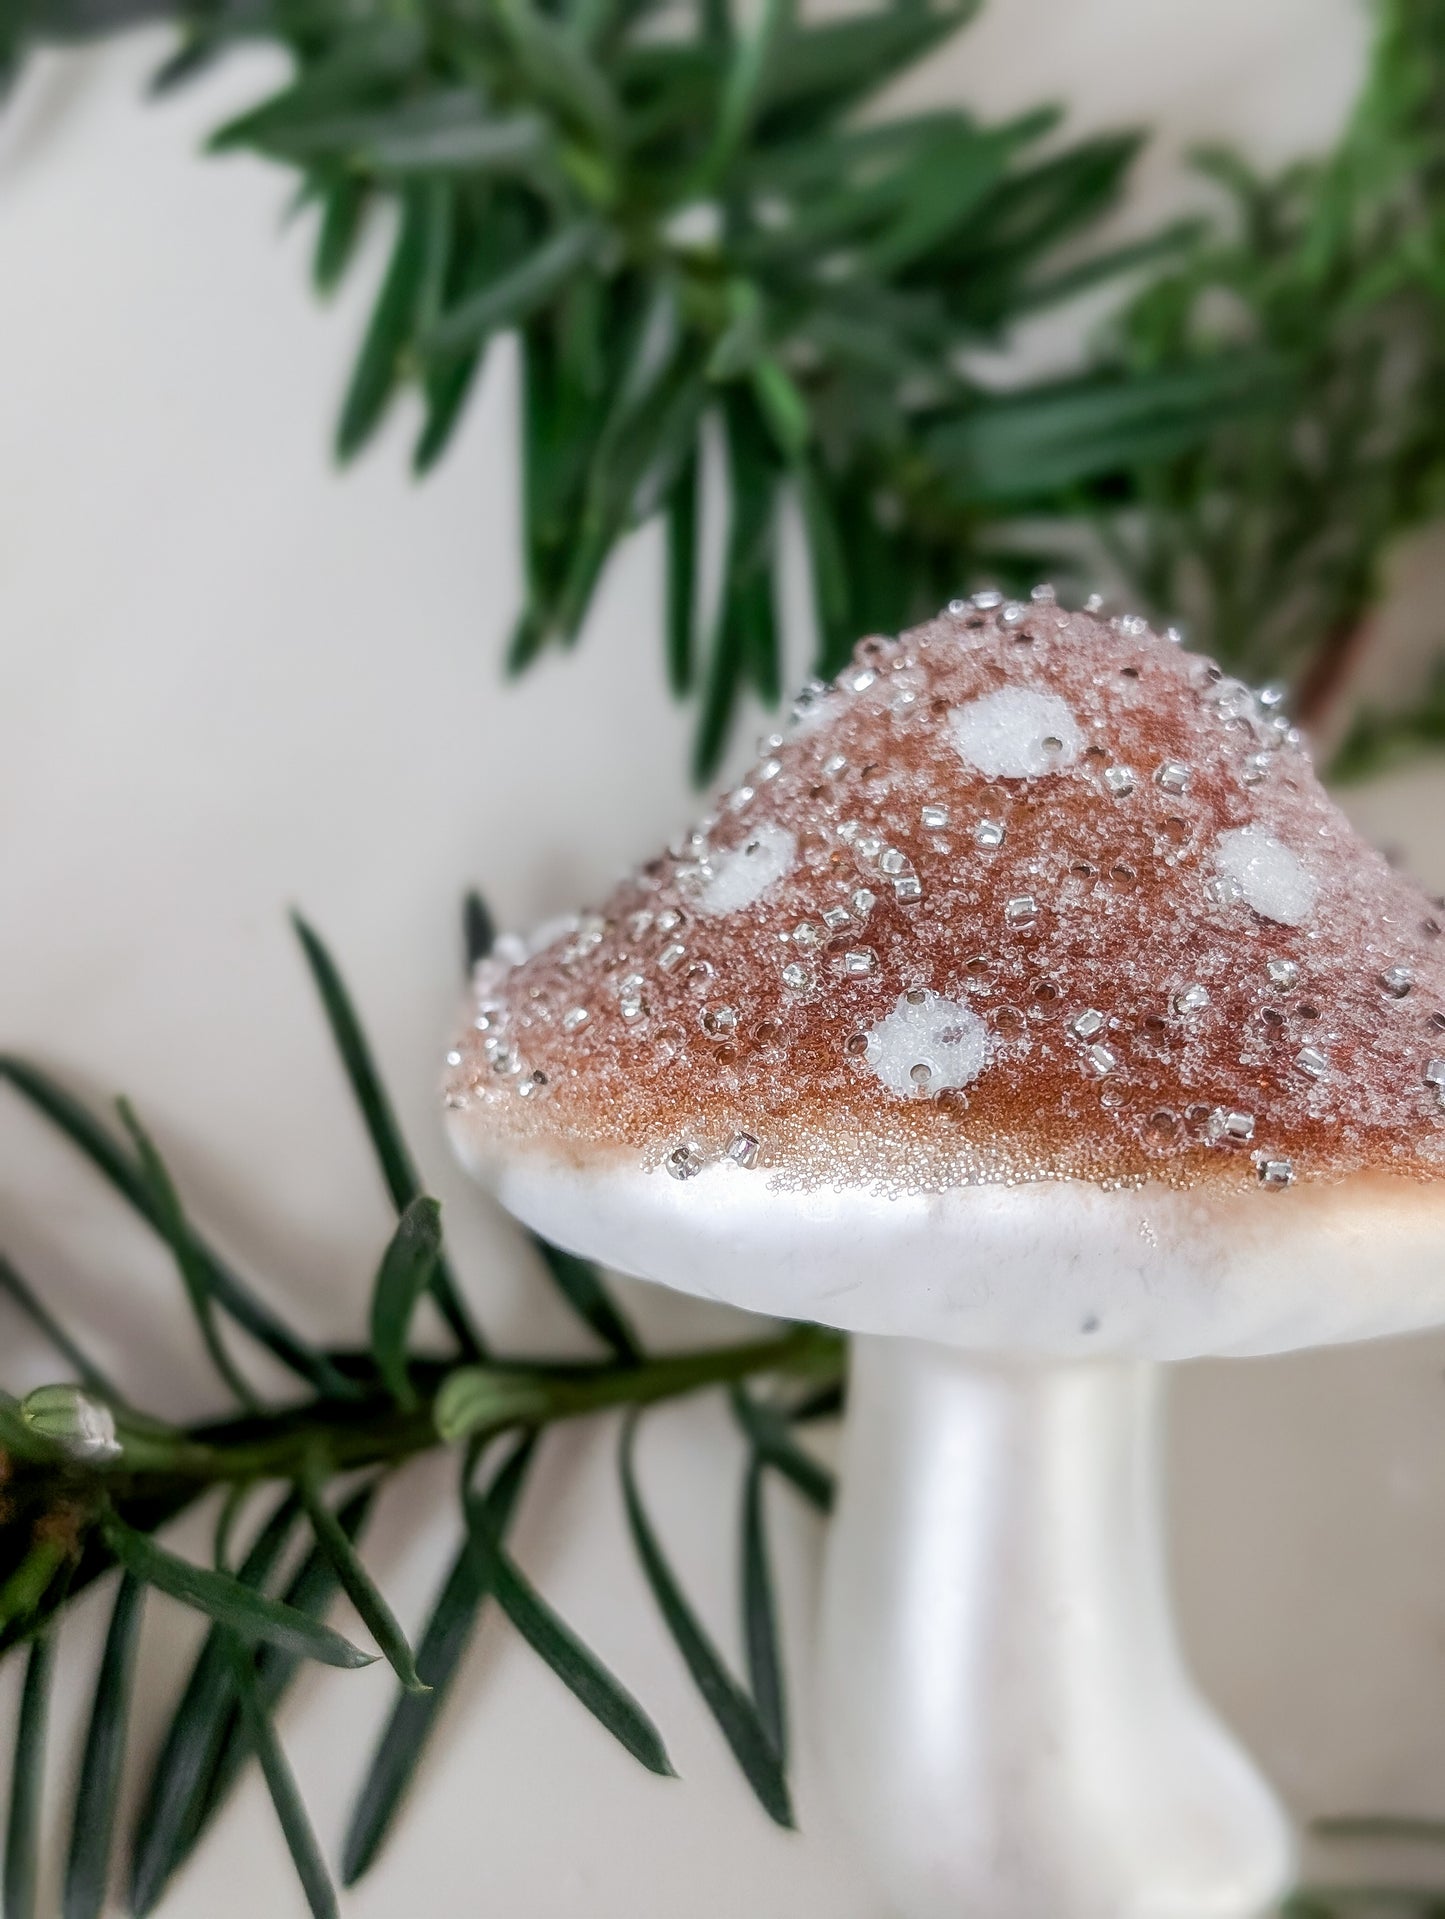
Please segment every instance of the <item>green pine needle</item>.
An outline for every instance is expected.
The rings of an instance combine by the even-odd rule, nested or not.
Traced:
[[[318,1546],[332,1567],[341,1590],[346,1594],[405,1690],[416,1692],[427,1690],[419,1676],[408,1640],[390,1607],[371,1578],[352,1543],[325,1499],[325,1479],[318,1460],[312,1459],[303,1470],[301,1486],[303,1504]]]
[[[3,1907],[5,1919],[36,1919],[39,1834],[51,1683],[54,1664],[54,1640],[51,1632],[43,1632],[33,1640],[28,1653],[16,1734],[7,1824],[3,1878]]]
[[[749,1461],[744,1476],[741,1523],[742,1610],[749,1689],[760,1723],[782,1765],[786,1766],[788,1754],[786,1697],[764,1501],[764,1463],[756,1452]]]
[[[398,1214],[423,1195],[421,1184],[349,995],[334,960],[316,932],[297,914],[292,914],[293,923],[386,1184]],[[460,1296],[444,1254],[438,1254],[430,1273],[430,1291],[463,1352],[474,1359],[486,1350]]]
[[[102,1517],[101,1526],[105,1543],[121,1566],[134,1578],[203,1613],[247,1643],[264,1642],[335,1667],[356,1668],[373,1663],[373,1658],[335,1632],[281,1601],[271,1599],[231,1575],[199,1567],[181,1559],[111,1513]]]
[[[641,1500],[634,1469],[635,1413],[624,1423],[620,1451],[620,1469],[629,1526],[641,1566],[669,1632],[693,1680],[759,1803],[776,1824],[791,1829],[795,1822],[781,1757],[754,1703],[732,1678],[672,1571]]]
[[[633,1697],[542,1598],[507,1555],[482,1503],[468,1502],[467,1518],[472,1544],[484,1568],[488,1589],[515,1629],[598,1722],[647,1770],[665,1777],[676,1776],[659,1733]]]
[[[120,1578],[104,1648],[76,1790],[62,1900],[63,1919],[100,1919],[106,1903],[117,1803],[122,1784],[136,1654],[145,1588],[138,1580],[127,1573]]]
[[[417,1667],[428,1688],[424,1693],[401,1692],[373,1756],[349,1823],[342,1854],[343,1883],[353,1885],[374,1863],[389,1834],[437,1722],[490,1589],[490,1563],[476,1550],[470,1530],[440,1590],[417,1648]],[[533,1453],[533,1441],[524,1438],[514,1448],[483,1495],[472,1495],[495,1538],[506,1537]]]

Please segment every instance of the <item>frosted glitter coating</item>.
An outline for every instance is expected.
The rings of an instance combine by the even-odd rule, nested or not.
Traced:
[[[892,1011],[869,1030],[864,1058],[878,1079],[893,1092],[905,1097],[929,1096],[968,1085],[977,1078],[989,1055],[989,1034],[982,1020],[968,1006],[925,990],[901,995]]]
[[[537,1146],[556,1164],[647,1172],[685,1147],[707,1176],[655,1183],[693,1205],[714,1174],[790,1191],[859,1189],[892,1196],[1065,1180],[1101,1187],[1233,1190],[1250,1209],[1306,1202],[1313,1186],[1364,1172],[1438,1181],[1445,1170],[1445,1107],[1426,1070],[1445,1050],[1445,912],[1361,839],[1321,787],[1297,738],[1235,680],[1151,631],[1037,602],[1009,626],[998,609],[975,607],[891,639],[865,639],[841,681],[808,696],[806,725],[760,747],[776,776],[747,775],[698,824],[541,951],[504,947],[481,968],[447,1075],[448,1122],[474,1164],[491,1164]],[[967,1008],[987,1035],[987,1062],[962,1092],[912,1080],[906,1095],[869,1067],[869,1036],[914,991]],[[1042,773],[992,777],[961,756],[950,716],[1004,693],[1060,702],[1029,734],[1060,741]],[[1289,1164],[1294,1192],[1275,1192],[1261,1167]],[[727,1158],[738,1135],[758,1141],[749,1169]],[[1180,791],[1153,777],[1165,765],[1188,770]],[[1128,793],[1106,778],[1119,765],[1139,770]],[[1380,982],[1406,968],[1411,990],[1397,997]],[[1246,783],[1244,762],[1262,754],[1267,776]],[[977,844],[979,821],[1001,828],[1000,844]],[[1009,901],[1034,902],[1028,921],[1009,919]],[[947,827],[924,826],[924,806],[947,812]],[[1254,1118],[1249,1138],[1226,1123],[1232,1113]],[[1318,1077],[1297,1064],[1302,1053],[1329,1063]]]
[[[736,912],[758,901],[793,868],[798,853],[795,837],[787,828],[766,821],[754,829],[735,849],[707,863],[695,896],[695,910],[708,917]]]
[[[1006,687],[950,710],[947,718],[954,745],[965,763],[990,777],[1022,778],[1053,772],[1073,764],[1085,742],[1070,707],[1058,695],[1029,687]]]
[[[1236,883],[1245,902],[1264,917],[1290,927],[1302,925],[1309,917],[1317,900],[1318,885],[1297,856],[1260,826],[1250,825],[1221,834],[1215,855],[1219,871]]]

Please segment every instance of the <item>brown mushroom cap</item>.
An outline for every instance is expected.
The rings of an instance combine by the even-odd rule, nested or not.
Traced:
[[[1361,840],[1319,784],[1303,747],[1271,704],[1142,623],[980,597],[895,640],[865,639],[835,685],[806,693],[789,736],[763,742],[759,762],[698,828],[520,965],[480,968],[472,1022],[450,1056],[447,1104],[473,1158],[537,1147],[576,1167],[664,1167],[682,1180],[725,1157],[769,1185],[916,1194],[984,1184],[1066,1180],[1238,1191],[1383,1174],[1435,1180],[1445,1168],[1445,944],[1441,911]]]

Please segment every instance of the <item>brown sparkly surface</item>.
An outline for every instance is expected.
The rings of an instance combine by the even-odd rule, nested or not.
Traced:
[[[1445,947],[1438,908],[1361,840],[1321,788],[1304,751],[1245,688],[1135,621],[1109,621],[1045,604],[958,611],[893,640],[866,639],[835,686],[816,690],[785,740],[762,745],[759,762],[691,837],[620,885],[603,904],[519,965],[495,958],[478,970],[471,1022],[450,1058],[447,1104],[482,1152],[530,1139],[578,1158],[621,1152],[662,1164],[684,1147],[702,1162],[751,1137],[759,1178],[928,1190],[969,1182],[1071,1177],[1106,1183],[1259,1185],[1262,1161],[1287,1160],[1297,1181],[1368,1170],[1436,1177],[1445,1169],[1445,1111],[1426,1069],[1445,1048]],[[866,1036],[910,991],[935,993],[972,1010],[986,1027],[988,1059],[968,1086],[893,1091],[870,1065]],[[1027,777],[985,777],[955,747],[950,712],[1010,685],[1060,696],[1083,737],[1073,763]],[[1252,826],[1290,850],[1317,888],[1303,923],[1285,925],[1214,889],[1218,836]],[[784,845],[791,834],[796,857],[757,900],[725,913],[702,913],[711,876],[756,835]],[[1184,792],[1167,791],[1157,774],[1170,761],[1188,771]],[[986,819],[1006,829],[1001,847],[980,847],[974,831]],[[1193,985],[1209,994],[1199,1011],[1180,1012],[1175,999]],[[1272,983],[1269,961],[1294,961],[1297,984]],[[1091,1008],[1105,1024],[1086,1041],[1072,1023]],[[1381,977],[1401,966],[1412,976],[1401,997]],[[1110,791],[1108,769],[1132,770],[1131,790]],[[1229,1114],[1254,1121],[1249,1138],[1223,1131]],[[1038,907],[1027,924],[1008,908],[1024,895]],[[849,975],[847,954],[871,954],[867,973]],[[1306,1048],[1325,1062],[1317,1078],[1298,1063]],[[1089,1046],[1104,1045],[1114,1064],[1101,1075]],[[945,809],[947,825],[924,825],[924,807]],[[824,926],[827,909],[847,909],[847,925]]]

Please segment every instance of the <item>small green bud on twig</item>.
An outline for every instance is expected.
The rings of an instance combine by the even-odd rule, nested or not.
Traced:
[[[119,1457],[122,1448],[111,1406],[93,1394],[72,1384],[55,1384],[36,1389],[21,1402],[20,1413],[27,1426],[43,1438],[55,1443],[73,1458],[90,1462],[108,1461]]]

